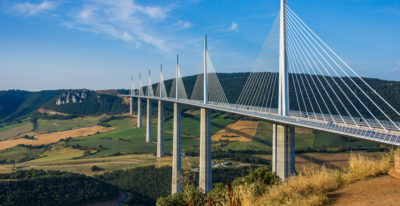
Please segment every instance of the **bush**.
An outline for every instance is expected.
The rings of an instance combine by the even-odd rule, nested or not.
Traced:
[[[93,167],[92,165],[91,171],[96,172],[105,170],[104,169],[99,167],[95,165]]]

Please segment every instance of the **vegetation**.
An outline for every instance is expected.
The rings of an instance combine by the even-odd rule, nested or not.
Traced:
[[[39,157],[43,153],[50,148],[47,146],[34,146],[18,145],[18,146],[10,148],[4,150],[0,150],[0,164],[14,163],[18,163],[27,161],[35,159]]]
[[[326,205],[333,201],[327,197],[327,193],[344,185],[367,178],[388,173],[389,169],[393,167],[393,150],[378,157],[374,157],[367,154],[355,153],[351,155],[348,168],[343,170],[333,169],[329,169],[325,166],[317,167],[307,167],[297,168],[298,175],[292,177],[287,181],[281,182],[277,176],[270,172],[269,168],[259,168],[251,170],[247,176],[235,180],[231,183],[223,184],[215,184],[213,189],[210,193],[209,198],[199,193],[197,188],[193,184],[185,183],[184,192],[166,197],[162,197],[157,200],[157,205],[161,206],[172,205],[204,205],[211,201],[215,205],[233,205],[237,206],[244,205]]]
[[[106,201],[117,197],[119,193],[118,187],[106,183],[87,176],[64,172],[36,170],[24,170],[6,174],[0,174],[0,180],[2,181],[2,185],[0,188],[0,201],[2,205],[74,205],[88,203],[94,201]]]

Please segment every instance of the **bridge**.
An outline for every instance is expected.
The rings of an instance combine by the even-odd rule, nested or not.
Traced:
[[[149,74],[147,85],[142,85],[141,74],[136,89],[132,77],[130,95],[122,95],[130,98],[130,114],[134,111],[133,98],[137,98],[137,127],[142,127],[142,99],[147,101],[146,142],[152,142],[151,123],[151,101],[158,101],[157,157],[164,156],[163,102],[173,102],[173,141],[172,194],[182,191],[181,178],[182,173],[181,162],[181,131],[180,108],[183,104],[200,108],[200,143],[199,186],[207,193],[212,189],[211,138],[210,110],[217,110],[246,116],[268,121],[273,124],[272,159],[272,169],[280,177],[285,180],[295,173],[295,155],[294,148],[295,127],[299,127],[322,131],[359,139],[400,146],[400,113],[371,86],[366,80],[361,77],[312,30],[300,18],[286,3],[286,0],[281,0],[281,7],[251,72],[237,100],[233,102],[228,100],[208,53],[207,48],[207,35],[204,39],[204,49],[202,71],[197,77],[190,99],[187,95],[180,71],[178,55],[176,61],[175,77],[168,95],[164,82],[162,65],[160,69],[160,78],[155,92]]]

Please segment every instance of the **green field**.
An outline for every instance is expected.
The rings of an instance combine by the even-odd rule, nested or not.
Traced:
[[[17,137],[24,134],[28,133],[32,131],[33,127],[32,123],[29,121],[23,121],[23,122],[6,126],[2,128],[0,128],[0,141],[2,140],[6,140],[12,138]]]
[[[72,119],[66,120],[62,120],[52,119],[54,120],[40,119],[38,121],[38,128],[37,132],[40,134],[54,132],[62,131],[92,126],[96,125],[98,122],[102,117],[100,116],[89,116],[87,117],[80,117]]]
[[[89,155],[88,157],[103,157],[112,155],[129,154],[154,153],[156,152],[157,134],[157,118],[152,118],[152,143],[145,143],[145,117],[143,123],[144,127],[140,128],[136,128],[136,120],[128,116],[123,119],[113,120],[108,122],[114,129],[110,131],[86,137],[76,138],[68,142],[68,145],[73,146],[79,145],[79,147],[88,148],[99,149],[100,151],[94,154]],[[199,117],[186,117],[182,116],[181,121],[182,134],[181,138],[182,144],[182,149],[190,148],[199,145]],[[169,119],[164,122],[165,153],[171,153],[172,149],[172,141],[173,119]],[[220,115],[212,120],[212,132],[214,133],[229,124],[234,120],[224,119],[224,115]]]
[[[0,151],[0,162],[8,163],[15,162],[20,162],[30,160],[39,157],[45,150],[45,148],[33,148],[22,146],[17,146],[3,150]]]

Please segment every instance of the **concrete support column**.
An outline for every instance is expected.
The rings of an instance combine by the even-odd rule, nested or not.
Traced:
[[[151,103],[150,99],[147,99],[147,117],[146,126],[147,124],[146,129],[146,142],[151,142],[152,140],[152,132],[151,128],[152,120]]]
[[[171,194],[182,192],[182,184],[181,180],[182,180],[181,158],[181,144],[180,117],[180,106],[178,103],[174,103],[174,109],[173,114],[174,112],[173,125],[173,155],[172,176],[172,187]]]
[[[212,173],[211,150],[211,133],[210,114],[209,110],[205,108],[201,108],[200,119],[200,161],[199,165],[200,169],[199,178],[199,185],[202,190],[207,194],[212,188]]]
[[[138,104],[137,119],[137,127],[140,128],[142,127],[142,119],[141,104],[141,98],[138,98]]]
[[[132,102],[134,101],[133,97],[130,97],[130,115],[134,114],[133,113],[134,108],[133,110],[134,103]]]
[[[164,155],[164,137],[163,114],[163,102],[160,100],[158,100],[158,123],[157,130],[158,128],[157,137],[157,157],[163,157]]]
[[[295,127],[293,126],[281,125],[273,124],[273,134],[272,165],[273,171],[277,173],[277,174],[281,179],[285,180],[289,177],[295,173],[295,150],[294,146],[295,140],[294,141],[295,133]]]

